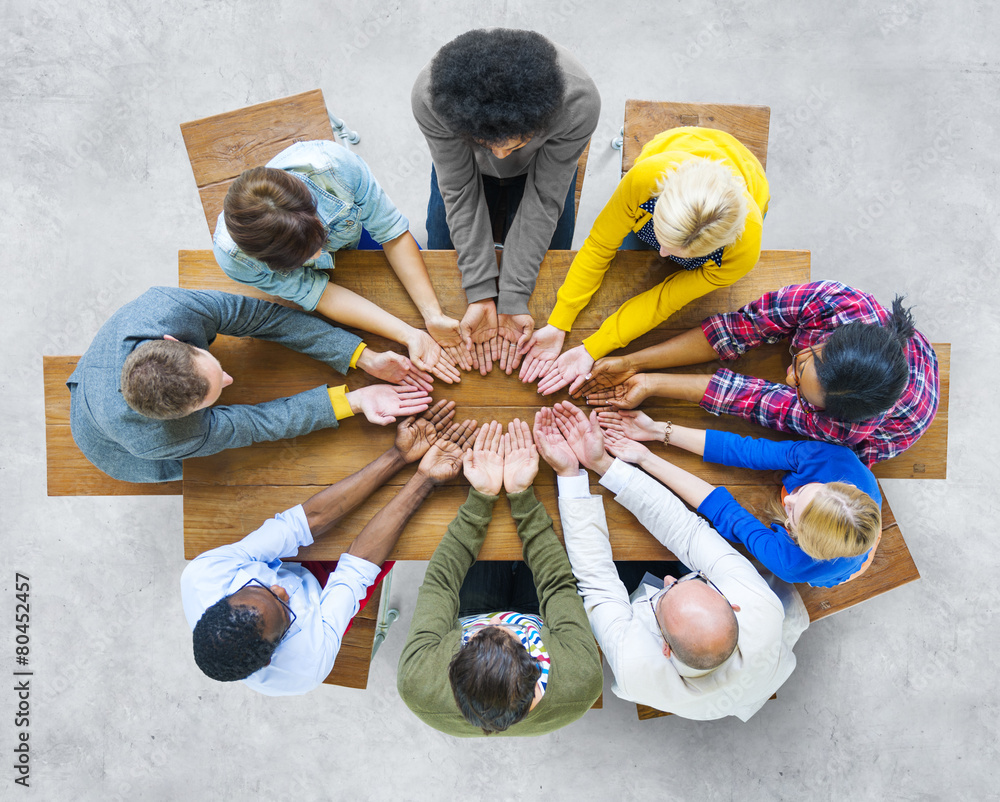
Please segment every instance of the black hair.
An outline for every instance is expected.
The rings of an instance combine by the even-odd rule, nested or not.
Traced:
[[[823,344],[822,352],[816,357],[816,372],[824,393],[826,415],[851,422],[870,419],[888,410],[898,401],[909,381],[909,369],[906,354],[906,343],[915,333],[911,311],[902,305],[903,297],[897,295],[893,301],[891,315],[884,324],[869,324],[856,321],[837,328]]]
[[[269,663],[277,644],[262,637],[263,619],[257,609],[244,605],[230,605],[230,597],[225,597],[206,610],[195,626],[193,634],[193,646],[195,662],[206,675],[215,680],[226,682],[244,679]]]
[[[505,730],[522,719],[529,711],[541,670],[537,663],[518,641],[500,627],[489,626],[482,629],[457,652],[449,666],[449,678],[456,702],[464,718],[472,724],[481,728],[486,735]]]
[[[549,40],[534,31],[506,29],[478,29],[462,34],[441,48],[432,61],[430,90],[432,107],[454,134],[486,146],[500,145],[514,139],[528,138],[547,131],[563,101],[565,82],[557,61],[557,51]]]

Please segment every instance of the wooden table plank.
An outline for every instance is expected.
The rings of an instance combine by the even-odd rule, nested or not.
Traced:
[[[729,287],[721,288],[697,299],[674,315],[663,327],[683,330],[698,325],[708,315],[721,311],[733,311],[774,288],[810,280],[810,253],[802,250],[768,250],[762,252],[758,267]],[[674,269],[653,251],[620,251],[612,262],[603,284],[586,309],[581,312],[574,326],[581,329],[597,329],[609,313],[631,297],[662,282]],[[382,308],[411,325],[422,327],[422,318],[396,278],[382,251],[341,251],[335,254],[333,281],[377,301]],[[281,301],[228,278],[216,264],[211,251],[179,251],[179,287],[194,289],[210,289]],[[422,251],[434,287],[445,313],[461,319],[467,306],[454,251]],[[575,255],[576,251],[549,251],[541,266],[529,309],[540,327],[555,304],[556,294]]]

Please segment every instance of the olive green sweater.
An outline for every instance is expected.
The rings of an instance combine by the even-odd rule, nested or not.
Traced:
[[[566,552],[553,531],[551,519],[531,488],[508,496],[523,546],[523,556],[533,575],[539,599],[543,642],[552,662],[546,691],[540,702],[522,720],[499,735],[530,736],[551,732],[581,717],[602,693],[603,676],[599,654],[576,584]],[[401,698],[422,721],[438,730],[459,737],[483,736],[483,731],[465,720],[454,699],[448,676],[448,665],[461,644],[461,627],[458,620],[460,586],[478,555],[498,496],[486,496],[471,488],[469,496],[434,552],[418,596],[411,628],[399,662],[397,684]]]

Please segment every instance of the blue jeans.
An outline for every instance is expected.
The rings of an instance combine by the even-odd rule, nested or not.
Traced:
[[[503,243],[515,217],[523,194],[526,176],[501,179],[482,175],[484,192],[494,230],[502,223],[498,242]],[[454,249],[446,217],[446,210],[439,188],[435,169],[432,164],[431,184],[426,223],[429,250],[450,250]],[[557,223],[549,246],[550,250],[571,250],[575,224],[575,191],[577,171],[572,177],[562,213]]]
[[[495,612],[511,611],[539,615],[539,602],[532,573],[523,561],[477,561],[470,568],[459,591],[459,617]]]

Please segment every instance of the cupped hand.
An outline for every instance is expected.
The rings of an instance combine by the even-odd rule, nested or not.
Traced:
[[[539,466],[538,450],[532,441],[531,432],[527,423],[515,418],[508,426],[508,431],[502,438],[504,460],[503,467],[503,484],[507,494],[521,492],[531,486],[537,474]]]
[[[441,347],[452,363],[456,365],[462,370],[468,371],[473,368],[472,356],[468,350],[463,347],[460,325],[460,320],[441,314],[434,317],[425,319],[425,327],[428,333]]]
[[[621,411],[613,410],[599,412],[598,419],[599,424],[606,433],[614,432],[624,437],[637,441],[661,440],[661,434],[657,429],[657,423],[642,411]]]
[[[582,385],[594,361],[582,344],[565,352],[557,359],[538,383],[538,391],[543,395],[549,395],[568,385],[571,394]]]
[[[598,424],[596,410],[592,411],[589,418],[579,409],[572,404],[564,401],[555,405],[554,410],[557,427],[582,465],[593,470],[608,457],[605,450],[603,432]]]
[[[648,395],[648,389],[644,374],[637,374],[625,380],[621,385],[608,390],[603,390],[587,395],[586,399],[588,404],[592,406],[605,406],[615,409],[631,409],[639,405]]]
[[[433,387],[432,383],[433,377],[413,364],[410,359],[392,351],[378,352],[367,346],[362,352],[356,366],[372,376],[394,384],[408,384],[430,392]]]
[[[526,344],[531,336],[534,328],[534,318],[527,313],[514,315],[506,314],[498,314],[498,336],[500,340],[500,366],[509,376],[521,363],[522,349]]]
[[[477,433],[472,447],[465,452],[462,460],[465,476],[474,488],[485,495],[498,495],[504,480],[504,460],[502,450],[502,425],[495,420],[488,424],[484,424]]]
[[[470,353],[481,374],[485,376],[492,370],[493,362],[498,360],[500,351],[497,314],[494,301],[490,299],[470,303],[460,325],[460,331],[464,346]]]
[[[647,447],[636,441],[625,436],[614,430],[606,430],[606,447],[611,454],[624,461],[633,464],[638,464],[643,458],[651,453]]]
[[[455,405],[454,401],[439,400],[419,417],[411,416],[399,423],[395,440],[395,446],[407,464],[420,459],[450,423],[454,416]]]
[[[467,419],[459,423],[454,421],[444,430],[420,461],[417,471],[435,484],[440,484],[456,477],[461,469],[463,452],[469,447],[476,428],[476,421]]]
[[[558,429],[553,411],[550,407],[544,407],[536,412],[534,426],[534,437],[537,448],[541,456],[555,471],[560,476],[568,477],[577,475],[579,470],[579,461],[572,448]]]
[[[418,369],[432,373],[446,383],[452,383],[460,381],[461,377],[460,372],[452,360],[435,340],[425,331],[414,329],[407,343],[410,359]]]
[[[395,422],[398,416],[405,416],[420,413],[428,408],[432,400],[431,396],[423,389],[406,384],[398,385],[376,384],[346,393],[346,397],[355,413],[362,412],[370,422],[380,425],[384,425]]]
[[[547,325],[534,332],[521,349],[523,353],[523,360],[519,373],[520,380],[525,383],[533,382],[548,371],[560,354],[565,340],[566,332],[551,325]]]
[[[609,390],[616,386],[621,384],[637,373],[627,356],[617,356],[598,359],[589,371],[589,375],[577,391],[579,395],[585,397],[603,390]]]

